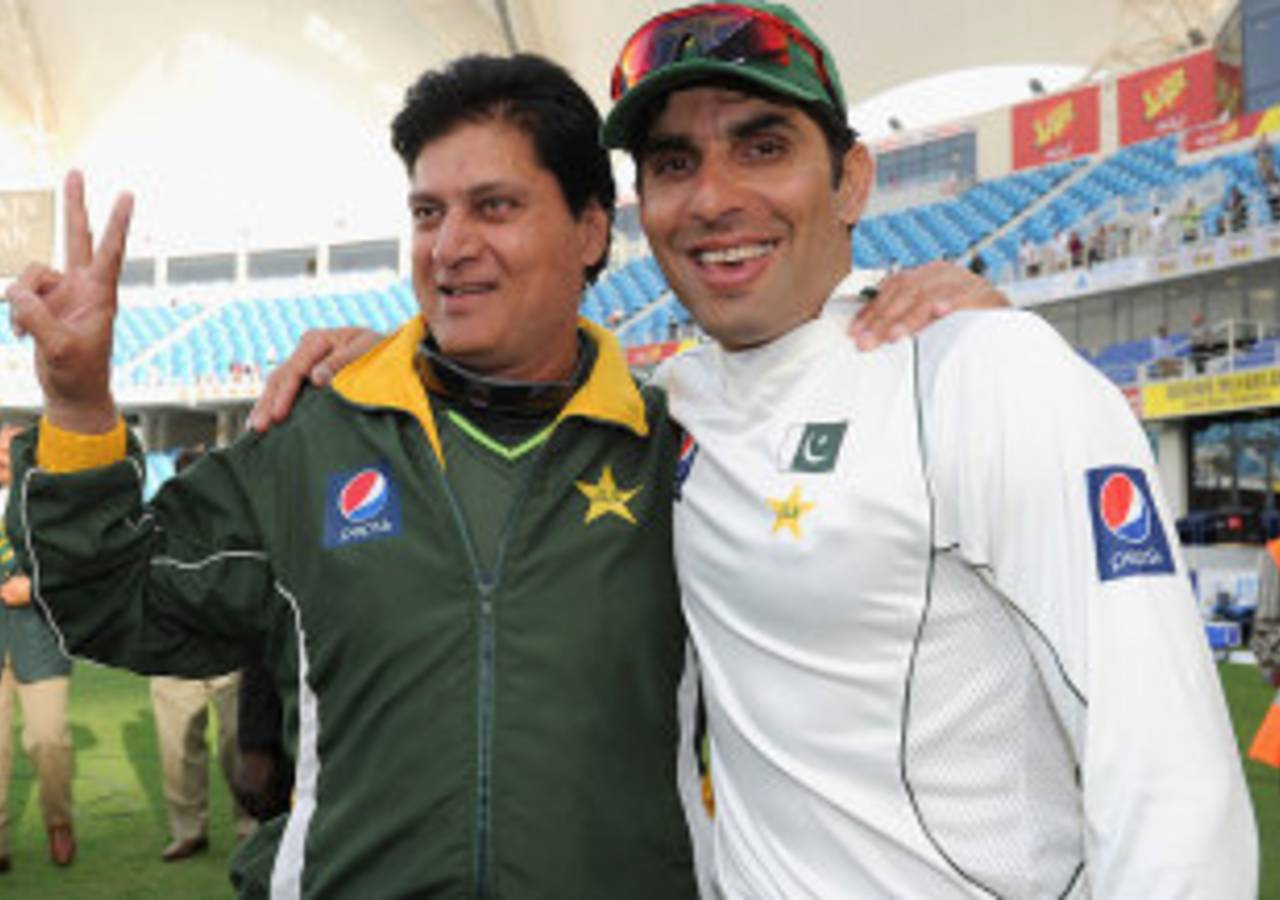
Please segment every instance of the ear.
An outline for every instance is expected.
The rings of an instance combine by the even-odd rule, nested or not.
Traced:
[[[841,180],[837,189],[836,208],[837,215],[844,225],[853,225],[858,221],[866,204],[874,177],[875,163],[864,144],[856,143],[846,153],[842,162]]]
[[[601,259],[607,248],[611,224],[608,216],[598,201],[591,199],[578,217],[577,221],[580,249],[580,261],[584,269],[593,265]]]

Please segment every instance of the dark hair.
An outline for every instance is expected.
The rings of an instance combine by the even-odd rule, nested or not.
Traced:
[[[683,90],[695,87],[720,87],[759,97],[767,101],[799,109],[819,126],[827,144],[832,172],[832,187],[839,186],[843,173],[844,158],[856,141],[857,133],[849,125],[842,114],[827,102],[801,101],[745,80],[722,74],[682,85],[675,90]],[[627,137],[626,149],[635,162],[637,183],[639,188],[647,140],[653,124],[664,108],[673,91],[656,97],[637,111],[634,126]]]
[[[517,126],[530,137],[539,163],[555,177],[570,212],[575,218],[581,215],[592,200],[598,203],[608,218],[610,238],[616,203],[616,192],[608,155],[599,142],[601,119],[592,101],[565,69],[546,59],[529,53],[510,56],[471,55],[459,58],[442,69],[426,71],[407,91],[404,106],[392,122],[392,145],[410,172],[425,144],[443,136],[461,123],[497,118]],[[583,272],[587,281],[592,283],[608,261],[608,243],[601,258]]]

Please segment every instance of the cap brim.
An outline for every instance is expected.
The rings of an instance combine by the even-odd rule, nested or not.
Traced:
[[[648,76],[625,94],[614,106],[604,121],[601,132],[602,145],[608,149],[622,149],[627,146],[638,115],[649,103],[676,90],[704,81],[727,79],[743,82],[748,89],[752,86],[763,87],[774,93],[802,101],[831,102],[820,86],[815,90],[808,90],[782,77],[756,67],[749,67],[734,62],[698,57],[666,66],[660,71]]]

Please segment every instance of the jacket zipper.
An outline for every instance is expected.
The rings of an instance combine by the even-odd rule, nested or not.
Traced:
[[[496,663],[495,636],[496,628],[495,599],[502,577],[509,537],[527,501],[530,486],[541,468],[549,446],[555,438],[554,432],[540,447],[513,499],[499,539],[494,565],[490,573],[483,570],[464,514],[442,466],[434,453],[430,454],[437,467],[456,527],[461,536],[479,593],[480,624],[478,637],[477,708],[477,811],[476,832],[477,846],[474,878],[477,898],[488,898],[490,890],[490,871],[494,704],[494,690]]]

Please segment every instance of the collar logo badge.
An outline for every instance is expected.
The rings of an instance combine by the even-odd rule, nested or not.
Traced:
[[[613,475],[611,466],[606,463],[597,482],[579,481],[575,482],[578,489],[587,499],[588,507],[583,520],[584,524],[589,524],[607,515],[614,515],[633,525],[638,524],[628,506],[629,502],[642,490],[643,486],[628,489],[618,486]]]

